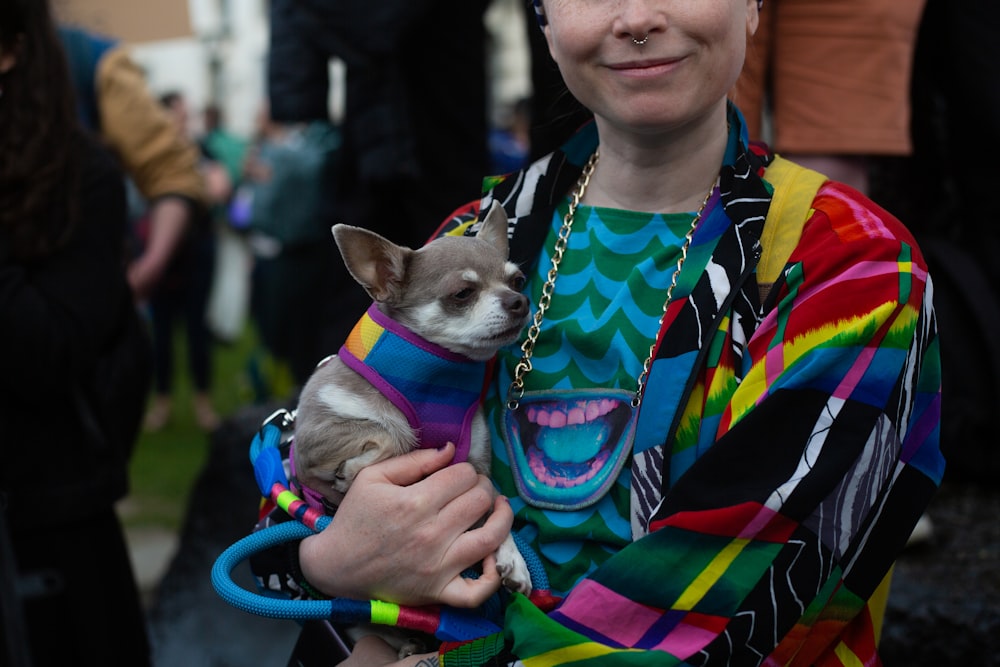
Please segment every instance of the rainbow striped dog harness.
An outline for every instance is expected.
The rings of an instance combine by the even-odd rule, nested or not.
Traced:
[[[337,355],[349,367],[364,377],[398,408],[402,411],[417,434],[420,448],[439,448],[451,441],[457,447],[453,462],[467,461],[471,440],[471,423],[486,389],[491,361],[476,361],[427,341],[384,314],[373,304],[355,326]]]

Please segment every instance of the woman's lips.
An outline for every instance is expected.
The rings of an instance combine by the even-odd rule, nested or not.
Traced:
[[[609,68],[617,73],[637,77],[647,77],[656,76],[668,72],[676,67],[682,61],[679,59],[658,59],[654,60],[630,61],[610,65]]]

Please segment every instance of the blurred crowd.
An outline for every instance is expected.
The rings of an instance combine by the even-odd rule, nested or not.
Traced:
[[[337,350],[370,300],[346,271],[329,231],[335,222],[365,227],[411,248],[426,242],[457,205],[479,196],[484,175],[514,171],[560,144],[589,114],[566,95],[527,5],[524,23],[507,27],[528,32],[533,95],[498,111],[491,104],[486,44],[490,41],[483,19],[490,2],[386,2],[381,12],[361,4],[272,0],[268,89],[253,136],[238,136],[228,128],[217,99],[200,109],[190,109],[189,90],[151,90],[124,43],[54,22],[38,0],[3,0],[0,23],[0,274],[42,271],[62,241],[40,242],[30,251],[17,250],[24,219],[43,220],[56,231],[94,226],[87,216],[122,214],[122,233],[108,223],[106,261],[119,268],[148,332],[150,363],[138,422],[124,440],[166,428],[174,417],[179,363],[175,336],[184,335],[195,420],[210,433],[227,417],[216,409],[213,361],[217,348],[249,336],[259,343],[245,365],[254,382],[254,401],[293,401],[318,361]],[[767,52],[794,53],[778,22],[732,98],[739,104],[753,96],[755,138],[774,141],[778,150],[840,173],[911,227],[928,257],[937,290],[945,379],[943,445],[956,479],[993,480],[1000,472],[990,419],[999,405],[1000,349],[991,333],[1000,322],[1000,227],[986,180],[989,157],[1000,152],[1000,72],[995,65],[1000,21],[993,0],[959,3],[942,0],[884,0],[896,33],[876,68],[864,67],[870,52],[851,48],[856,35],[840,35],[839,52],[853,54],[850,68],[837,59],[838,87],[876,87],[872,97],[896,99],[897,132],[892,139],[841,143],[825,128],[816,132],[831,140],[814,145],[794,137],[785,110],[805,83],[768,70]],[[106,489],[82,491],[100,499],[77,536],[46,539],[18,516],[38,513],[16,503],[15,466],[37,465],[10,457],[4,444],[4,531],[14,535],[12,551],[4,540],[3,578],[33,575],[23,615],[7,586],[0,593],[7,655],[16,656],[17,627],[29,637],[36,664],[142,664],[149,651],[139,627],[130,643],[112,614],[101,624],[87,604],[131,576],[113,505],[125,492],[123,458],[112,458],[94,474],[118,479]],[[44,333],[62,367],[77,370],[102,349],[104,334],[87,328],[85,314],[53,322],[76,340],[63,343]],[[38,600],[77,605],[91,622],[55,646],[38,624],[66,623],[66,607],[48,608]],[[345,111],[335,122],[329,110],[329,61],[336,56],[346,64]],[[59,266],[60,300],[72,302],[91,268],[77,260]],[[66,148],[65,173],[51,160],[30,160],[34,150],[13,128]],[[109,173],[86,187],[109,189],[101,208],[64,184],[94,172],[94,159]],[[58,447],[81,441],[87,419],[68,407],[70,431],[53,436],[49,456],[61,458]],[[71,566],[43,556],[64,546],[93,552],[87,563]],[[35,99],[73,111],[33,121],[23,117]],[[794,22],[795,1],[767,0],[762,13]],[[36,420],[76,403],[75,395],[46,397]],[[32,73],[49,77],[46,89],[18,78],[31,62],[53,68]],[[60,494],[82,475],[62,470],[46,476]],[[45,306],[29,300],[18,313],[3,311],[4,325],[28,311],[42,319]],[[122,609],[139,609],[134,586],[121,589]],[[0,338],[7,353],[17,355],[24,339]],[[0,278],[0,299],[7,298],[12,283]],[[824,107],[809,121],[822,129]],[[62,371],[44,370],[50,385]],[[4,422],[24,418],[3,409]],[[118,645],[122,653],[105,653],[107,642]],[[76,515],[52,523],[63,530]],[[92,157],[105,149],[114,160]],[[837,108],[835,87],[827,107]],[[308,4],[308,21],[296,10]]]

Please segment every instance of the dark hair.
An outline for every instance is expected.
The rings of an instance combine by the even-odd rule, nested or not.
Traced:
[[[5,234],[15,257],[30,258],[47,254],[65,242],[76,222],[75,204],[80,175],[78,146],[83,132],[76,113],[74,96],[66,58],[50,14],[48,0],[1,0],[0,5],[0,45],[5,53],[14,53],[16,64],[0,78],[0,232]]]
[[[159,97],[159,101],[162,106],[166,108],[171,108],[174,104],[183,99],[183,97],[179,91],[169,91],[164,93]]]

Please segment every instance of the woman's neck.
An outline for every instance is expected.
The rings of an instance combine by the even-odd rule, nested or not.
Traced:
[[[600,141],[600,160],[583,201],[586,205],[647,212],[674,213],[697,210],[718,175],[729,139],[724,119],[660,136],[625,134],[598,121]]]

